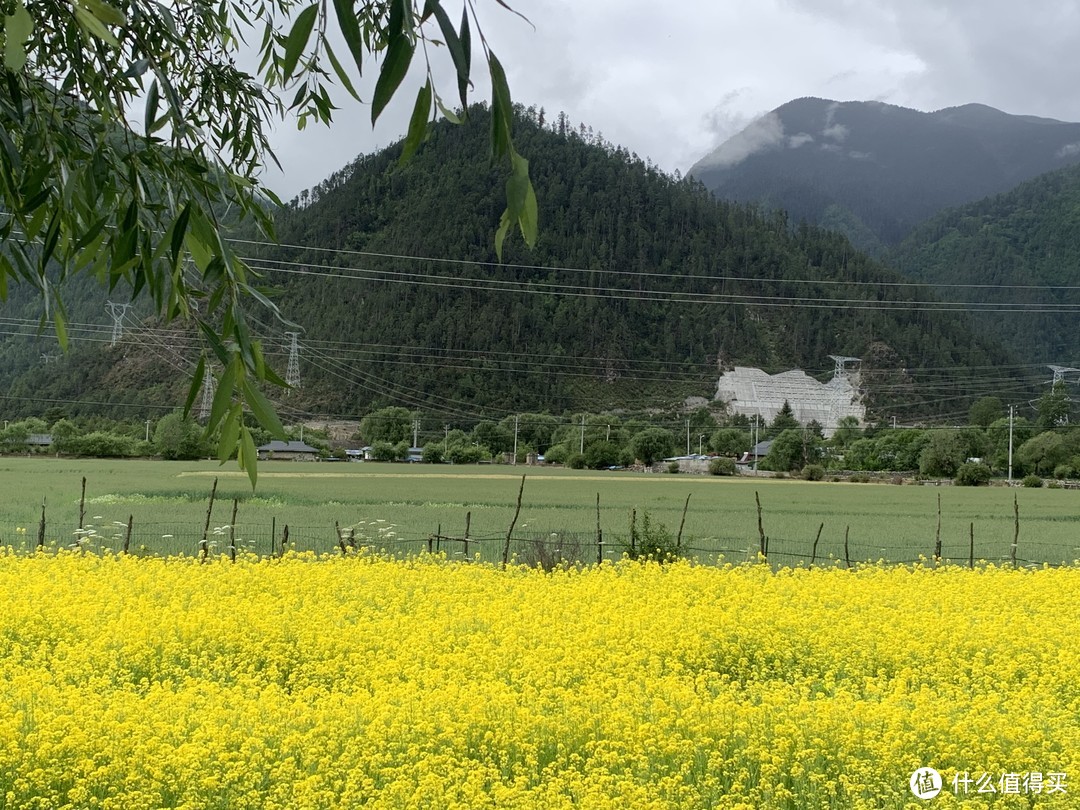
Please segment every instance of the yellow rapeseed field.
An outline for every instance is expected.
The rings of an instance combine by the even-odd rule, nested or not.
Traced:
[[[847,808],[1080,806],[1080,570],[876,568],[772,572],[764,565],[729,568],[627,563],[552,573],[419,559],[401,561],[368,558],[213,561],[8,553],[0,557],[0,803],[5,808],[281,808]],[[925,767],[938,770],[943,787],[935,799],[918,799],[910,786],[916,772],[919,791],[935,787]]]

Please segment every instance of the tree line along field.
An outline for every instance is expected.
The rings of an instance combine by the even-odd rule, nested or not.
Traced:
[[[1018,561],[1056,564],[1080,558],[1080,542],[1074,531],[1078,495],[1069,490],[905,486],[614,472],[594,472],[535,467],[263,462],[256,492],[235,466],[204,462],[119,461],[36,458],[0,459],[0,542],[17,549],[35,546],[45,500],[47,546],[68,546],[76,541],[82,480],[87,479],[84,522],[90,547],[119,549],[129,516],[133,524],[131,551],[143,554],[195,554],[203,535],[209,494],[215,478],[219,480],[208,536],[210,553],[223,553],[229,544],[233,499],[239,501],[233,537],[238,548],[263,555],[278,551],[287,525],[291,550],[329,552],[338,549],[335,525],[354,534],[357,544],[406,555],[426,550],[429,535],[461,538],[469,521],[469,558],[500,559],[521,483],[526,478],[511,551],[524,562],[537,561],[536,549],[595,562],[598,494],[603,559],[618,559],[629,536],[632,511],[639,531],[647,513],[651,526],[675,537],[689,496],[681,543],[685,555],[707,562],[753,559],[760,548],[757,501],[771,561],[779,566],[844,560],[845,533],[850,561],[913,562],[932,555],[939,535],[944,558],[967,563],[973,530],[975,560],[1008,561],[1019,511]],[[466,556],[464,543],[445,540],[431,546],[453,558]]]

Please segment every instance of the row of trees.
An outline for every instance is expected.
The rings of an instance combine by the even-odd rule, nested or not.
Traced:
[[[828,440],[819,424],[799,425],[787,403],[771,422],[757,425],[755,437],[749,418],[703,407],[691,413],[662,418],[610,413],[523,413],[496,420],[480,420],[468,432],[399,406],[375,410],[363,419],[352,442],[371,446],[376,460],[406,460],[415,441],[421,444],[423,462],[474,463],[502,458],[516,450],[519,461],[531,454],[543,455],[547,461],[577,468],[601,469],[657,461],[690,450],[731,458],[751,451],[753,440],[771,440],[770,452],[760,461],[759,468],[792,473],[810,465],[854,471],[913,471],[928,477],[953,477],[974,458],[993,475],[1008,471],[1011,431],[1013,473],[1063,477],[1080,476],[1080,432],[1070,424],[1070,399],[1061,383],[1038,400],[1035,420],[1007,417],[1005,405],[996,397],[984,397],[971,407],[967,425],[955,427],[889,428],[878,425],[863,428],[853,416],[841,421]],[[120,422],[101,417],[68,418],[55,411],[42,418],[33,417],[6,423],[0,434],[0,453],[44,452],[101,457],[157,456],[166,459],[193,459],[214,456],[218,440],[196,422],[174,412],[154,422]],[[333,447],[324,434],[309,430],[302,437],[328,456],[344,456],[344,446]],[[252,426],[258,444],[271,438]],[[50,445],[39,445],[32,437],[51,436]],[[289,438],[301,437],[296,427]],[[680,430],[662,426],[679,423]]]
[[[862,430],[853,419],[844,421],[828,442],[811,427],[787,428],[778,435],[760,466],[767,469],[789,472],[801,469],[809,464],[820,464],[827,468],[855,471],[911,471],[927,477],[956,477],[966,465],[975,464],[986,469],[985,476],[1006,474],[1009,470],[1011,437],[1013,475],[1020,476],[1030,473],[1061,478],[1080,476],[1080,430],[1070,423],[1071,404],[1063,383],[1058,383],[1037,402],[1035,421],[1020,416],[1010,419],[1001,400],[996,397],[983,397],[970,408],[967,426],[889,429],[874,427]]]
[[[0,453],[15,454],[53,454],[105,458],[159,457],[168,460],[189,460],[216,456],[218,435],[207,436],[204,427],[193,419],[185,419],[180,412],[173,412],[155,421],[134,422],[113,420],[106,417],[47,418],[31,417],[16,421],[8,421],[0,432]],[[324,435],[309,430],[304,437],[306,442],[329,454],[329,446]],[[270,434],[251,424],[250,429],[257,444],[270,441]],[[299,438],[299,428],[289,430],[289,438]]]

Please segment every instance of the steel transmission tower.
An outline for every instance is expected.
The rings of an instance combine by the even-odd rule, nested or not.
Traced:
[[[286,382],[290,389],[297,389],[301,387],[300,375],[298,357],[298,332],[285,332],[284,334],[290,337],[290,350],[286,375]]]
[[[1080,372],[1078,368],[1065,367],[1057,365],[1049,365],[1048,367],[1052,370],[1053,374],[1052,385],[1065,381],[1065,374],[1072,372]]]
[[[115,345],[122,337],[123,333],[123,320],[127,310],[131,307],[131,304],[117,304],[107,300],[106,308],[113,318],[113,330],[112,334],[111,345]]]
[[[1051,384],[1051,391],[1055,390],[1060,382],[1061,383],[1066,403],[1071,403],[1071,399],[1068,395],[1065,385],[1065,373],[1080,372],[1079,368],[1066,367],[1058,365],[1047,365],[1053,371],[1053,378]],[[1065,415],[1057,421],[1059,425],[1064,425],[1068,424],[1068,413],[1066,409]]]
[[[204,366],[203,391],[199,415],[200,421],[205,422],[209,419],[211,412],[213,399],[215,391],[214,384],[214,379],[210,369],[209,365]]]

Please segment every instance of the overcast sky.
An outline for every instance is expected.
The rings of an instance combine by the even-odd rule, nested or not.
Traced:
[[[1073,0],[748,0],[508,0],[530,19],[531,26],[490,0],[475,0],[486,37],[504,65],[515,102],[544,107],[550,117],[564,110],[575,125],[581,122],[669,171],[683,171],[760,115],[798,97],[815,96],[843,101],[878,100],[928,111],[977,101],[1011,112],[1080,122],[1080,2]],[[403,136],[421,75],[414,71],[373,132],[369,110],[341,94],[334,124],[327,130],[279,125],[273,142],[285,172],[267,174],[267,184],[287,200],[362,154],[385,146]],[[434,62],[448,100],[457,96],[447,60]],[[487,98],[486,75],[473,45],[477,99]],[[444,0],[453,20],[461,17],[457,0]]]

